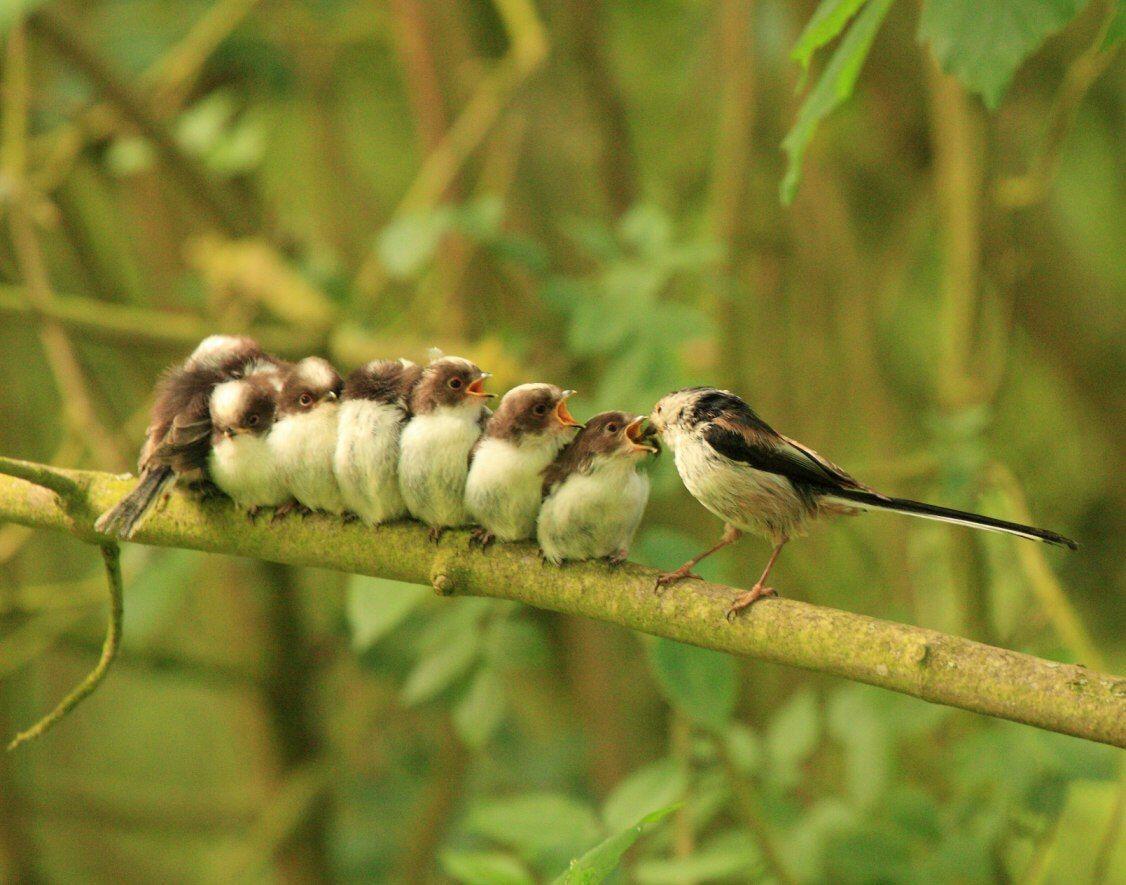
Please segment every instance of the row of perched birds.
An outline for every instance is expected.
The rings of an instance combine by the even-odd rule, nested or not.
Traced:
[[[808,447],[776,432],[733,393],[708,387],[685,388],[663,397],[647,417],[609,410],[580,423],[568,412],[567,399],[575,392],[545,383],[521,384],[506,393],[493,413],[487,406],[486,373],[466,359],[436,354],[425,368],[406,360],[375,360],[357,368],[344,380],[326,360],[313,356],[292,364],[269,355],[247,337],[218,335],[206,338],[182,364],[167,371],[159,380],[135,489],[96,522],[97,530],[128,539],[173,480],[206,494],[217,488],[251,513],[274,507],[275,519],[295,510],[325,512],[376,524],[410,516],[430,526],[434,540],[448,527],[474,525],[472,539],[479,544],[535,538],[546,560],[625,559],[650,494],[644,464],[659,452],[658,436],[668,444],[684,485],[702,505],[726,523],[721,541],[657,580],[658,587],[696,576],[690,569],[749,530],[770,538],[775,548],[758,582],[732,602],[728,616],[774,592],[765,583],[783,545],[816,518],[882,509],[1076,548],[1074,541],[1047,530],[875,492]]]
[[[437,354],[425,368],[407,360],[373,360],[342,378],[327,360],[311,356],[293,364],[264,353],[252,339],[235,336],[213,336],[204,340],[183,364],[168,371],[160,381],[140,463],[140,481],[134,491],[98,520],[97,529],[128,539],[173,478],[202,491],[215,487],[253,515],[272,507],[277,518],[295,510],[336,514],[374,525],[410,516],[430,526],[433,539],[447,528],[474,524],[473,540],[479,544],[535,538],[549,561],[600,558],[624,560],[648,499],[649,481],[641,465],[659,451],[645,418],[616,411],[601,413],[582,425],[568,412],[567,399],[575,392],[547,383],[525,383],[507,392],[493,413],[485,403],[495,395],[483,389],[488,374],[466,359]]]

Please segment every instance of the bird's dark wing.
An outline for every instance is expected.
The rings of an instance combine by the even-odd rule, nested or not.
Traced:
[[[207,394],[202,390],[189,401],[183,409],[175,414],[170,426],[152,454],[152,462],[172,467],[178,474],[205,466],[208,454],[212,429]]]
[[[785,476],[795,483],[824,488],[867,489],[845,471],[807,447],[779,434],[755,416],[755,422],[747,421],[739,410],[727,410],[715,417],[703,433],[706,442],[719,454],[759,470]],[[749,408],[742,404],[744,409],[752,415]]]

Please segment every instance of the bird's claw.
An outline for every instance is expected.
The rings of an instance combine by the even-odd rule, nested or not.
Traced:
[[[341,516],[343,522],[347,524],[358,521],[360,518],[358,514],[352,511],[344,511]]]
[[[446,528],[445,526],[433,526],[429,529],[428,536],[429,543],[437,544],[440,540],[445,532]]]
[[[778,593],[774,588],[757,585],[751,589],[741,594],[734,599],[725,616],[728,622],[733,622],[738,612],[750,606],[759,599],[766,597],[777,597]]]
[[[275,523],[293,513],[297,513],[303,517],[312,514],[311,510],[295,500],[291,500],[275,508],[274,513],[271,519],[271,523]]]
[[[620,566],[628,560],[628,552],[625,550],[619,550],[605,558],[609,566],[616,568]]]
[[[495,535],[484,527],[478,526],[472,530],[470,537],[470,546],[479,546],[482,550],[491,545],[495,540]]]
[[[686,568],[683,567],[672,572],[659,574],[656,580],[654,588],[654,592],[660,595],[665,587],[684,579],[689,579],[702,580],[702,577]]]

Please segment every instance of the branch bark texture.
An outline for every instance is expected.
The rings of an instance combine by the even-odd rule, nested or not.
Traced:
[[[653,591],[655,571],[631,563],[614,569],[603,563],[577,563],[558,568],[542,564],[532,544],[500,544],[483,551],[469,548],[468,532],[449,532],[437,546],[428,541],[425,527],[407,522],[373,528],[320,516],[253,523],[226,501],[200,502],[175,494],[140,527],[135,540],[151,545],[202,550],[295,565],[313,566],[430,585],[441,594],[504,598],[555,611],[597,619],[703,647],[835,675],[939,703],[1126,748],[1126,678],[1099,673],[1082,666],[1054,662],[926,629],[785,599],[764,599],[732,624],[723,619],[728,601],[738,592],[735,588],[695,580],[676,585],[658,597]],[[90,543],[103,544],[108,540],[93,531],[94,519],[133,487],[131,478],[27,464],[22,474],[42,484],[34,485],[0,464],[0,521],[63,531]],[[42,485],[43,474],[52,473],[52,491]]]

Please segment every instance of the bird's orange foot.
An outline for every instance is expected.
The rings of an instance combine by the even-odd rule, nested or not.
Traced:
[[[447,526],[432,526],[428,533],[428,540],[432,543],[436,544],[439,542],[446,530]]]
[[[495,535],[484,527],[478,526],[471,531],[470,540],[470,544],[478,546],[483,549],[491,545],[495,539]]]
[[[733,621],[738,612],[750,606],[759,599],[766,597],[777,597],[778,593],[775,589],[756,584],[752,589],[741,594],[734,599],[725,616],[729,622]]]
[[[689,579],[702,580],[701,576],[693,572],[687,567],[682,567],[672,572],[660,574],[655,581],[654,592],[659,594],[663,592],[663,588],[684,579]]]

